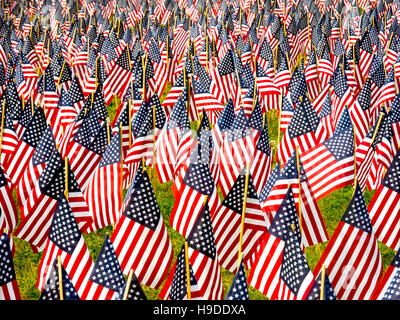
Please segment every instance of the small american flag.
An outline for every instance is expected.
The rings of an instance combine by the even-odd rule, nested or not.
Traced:
[[[48,275],[51,271],[54,260],[60,256],[62,264],[70,278],[79,296],[82,297],[83,291],[89,276],[89,272],[93,264],[92,258],[83,238],[73,213],[65,197],[62,195],[58,203],[57,208],[52,218],[51,227],[43,254],[40,262],[36,286],[41,292],[44,289]]]
[[[93,231],[111,225],[117,221],[120,212],[122,201],[122,180],[121,182],[122,175],[121,162],[122,158],[121,132],[119,132],[113,136],[110,144],[105,151],[99,164],[95,170],[84,192],[84,195],[89,208],[93,215],[94,221],[91,230]],[[118,189],[118,193],[114,191]]]
[[[147,300],[146,296],[141,286],[139,281],[136,276],[133,272],[130,285],[128,289],[127,300],[136,300],[134,301],[141,300]],[[127,282],[124,287],[122,287],[120,291],[118,296],[114,299],[117,300],[123,300],[127,284],[129,283]]]
[[[0,300],[21,300],[20,291],[17,283],[14,266],[13,260],[13,256],[11,250],[10,244],[10,240],[8,234],[2,233],[0,240],[0,268],[1,272],[0,287]]]
[[[398,166],[400,162],[400,152],[398,150],[381,183],[370,202],[368,209],[377,239],[395,250],[399,247],[400,241],[400,234],[397,229],[392,227],[399,223],[398,210],[396,209],[398,205],[400,197],[399,198],[400,188],[399,190]]]
[[[188,288],[186,260],[185,247],[184,244],[172,268],[169,276],[160,293],[160,297],[165,300],[184,300],[188,299]],[[191,265],[189,260],[190,288],[190,293],[191,299],[196,300],[202,299],[201,293]]]
[[[310,268],[308,265],[305,255],[302,251],[298,238],[290,226],[286,226],[287,230],[282,257],[282,263],[279,275],[278,285],[271,297],[271,300],[305,300],[314,282],[314,278]]]
[[[336,190],[352,184],[354,180],[354,140],[353,125],[346,107],[342,113],[332,137],[329,139],[300,154],[301,161],[313,192],[317,201],[323,197]]]
[[[399,270],[400,264],[400,260],[399,253],[400,251],[397,251],[395,256],[388,267],[384,275],[377,285],[371,298],[371,300],[399,300],[400,296],[399,286],[400,274]]]
[[[251,269],[248,280],[249,284],[261,292],[269,298],[271,298],[278,287],[283,254],[285,243],[288,237],[287,234],[291,229],[293,224],[298,242],[301,238],[298,215],[293,195],[292,189],[289,188],[282,203],[269,226],[268,231],[261,239],[261,243],[258,249],[253,263]]]
[[[27,125],[21,138],[13,153],[8,156],[5,160],[4,170],[5,170],[14,185],[17,185],[22,177],[27,166],[43,133],[47,129],[47,124],[43,109],[39,107],[35,110],[34,114],[31,119]]]
[[[230,288],[226,297],[225,296],[225,300],[250,300],[249,297],[248,287],[247,280],[245,272],[245,268],[243,262],[244,261],[240,261],[239,267],[237,272],[234,277]]]
[[[107,234],[106,234],[104,242],[96,261],[89,273],[89,277],[84,291],[82,295],[82,300],[113,300],[119,295],[120,289],[126,286],[126,282],[113,246]]]
[[[153,288],[158,288],[165,278],[173,258],[172,244],[170,240],[150,181],[146,171],[139,167],[125,199],[124,204],[125,208],[117,222],[111,240],[115,248],[116,254],[121,265],[122,270],[126,275],[132,269],[140,282]]]
[[[309,291],[308,295],[306,299],[309,300],[337,300],[334,290],[329,280],[329,277],[325,274],[324,280],[324,284],[322,286],[322,269],[321,271],[316,278],[314,283],[312,287]],[[321,292],[323,288],[323,294],[321,298]]]
[[[360,186],[357,184],[356,189],[347,209],[337,227],[321,257],[314,271],[315,274],[321,270],[322,265],[326,266],[328,271],[327,273],[334,289],[338,299],[343,300],[366,300],[370,298],[375,288],[382,273],[382,259],[379,251],[378,244],[371,221]]]
[[[277,156],[281,164],[285,164],[298,146],[300,153],[304,152],[315,146],[318,142],[316,133],[317,129],[320,124],[320,121],[316,113],[307,96],[304,96],[301,102],[296,107],[295,111],[281,142],[278,149]]]
[[[212,217],[218,254],[221,266],[232,272],[237,268],[238,248],[240,235],[242,211],[243,211],[243,202],[245,190],[245,183],[246,177],[244,167],[242,171],[237,178],[234,184],[219,207],[212,213]],[[256,191],[250,174],[248,184],[247,199],[245,211],[245,221],[243,233],[242,247],[244,263],[250,268],[258,245],[261,240],[262,236],[266,231],[271,221],[268,215],[262,212]]]
[[[64,267],[61,265],[62,284],[62,288],[60,288],[60,281],[58,271],[58,259],[56,258],[48,275],[48,278],[40,297],[39,300],[60,300],[60,289],[62,289],[63,295],[63,300],[80,300],[79,296]]]

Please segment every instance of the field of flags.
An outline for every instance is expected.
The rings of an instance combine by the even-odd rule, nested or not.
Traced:
[[[41,300],[247,300],[251,298],[276,300],[400,300],[400,64],[400,0],[69,0],[0,0],[0,300],[19,300],[34,296]],[[341,214],[334,223],[328,215]]]

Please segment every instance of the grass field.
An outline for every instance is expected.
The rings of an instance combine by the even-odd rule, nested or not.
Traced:
[[[17,238],[13,237],[16,249],[14,259],[14,266],[18,283],[21,293],[22,299],[27,300],[36,300],[40,298],[40,293],[35,287],[40,259],[42,254],[33,254],[29,244],[24,241]],[[350,186],[332,193],[318,202],[322,214],[330,237],[331,236],[345,211],[352,196],[353,188]],[[174,204],[174,198],[171,189],[172,182],[164,184],[157,183],[156,188],[156,197],[174,248],[174,261],[179,253],[184,241],[183,237],[171,228],[169,224],[169,216]],[[113,230],[111,226],[90,234],[84,234],[84,238],[93,259],[95,261],[102,246],[105,234],[107,233],[111,236]],[[306,249],[306,257],[311,269],[314,269],[328,242],[307,248]],[[278,132],[278,117],[273,113],[268,116],[268,122],[271,145],[274,152],[276,151]],[[384,271],[385,271],[396,253],[393,250],[380,243],[379,245],[384,265]],[[233,274],[221,268],[225,296],[227,294],[233,278]],[[144,292],[149,300],[159,299],[158,296],[162,286],[157,290],[143,286]],[[266,297],[253,288],[249,287],[250,300],[266,300]],[[114,102],[107,108],[112,121],[116,110]],[[366,190],[364,197],[367,204],[368,205],[374,193]],[[160,100],[163,101],[166,93]],[[192,125],[196,128],[196,123]]]

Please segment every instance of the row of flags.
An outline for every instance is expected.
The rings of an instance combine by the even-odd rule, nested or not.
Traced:
[[[118,300],[147,298],[141,285],[160,290],[159,298],[172,300],[193,299],[219,300],[249,299],[248,285],[272,300],[338,299],[345,300],[398,299],[398,253],[385,274],[377,241],[397,251],[400,239],[399,217],[400,47],[399,2],[395,0],[361,1],[227,0],[107,1],[85,0],[55,1],[15,1],[3,2],[0,11],[0,104],[1,108],[0,161],[0,299],[21,299],[13,264],[13,236],[28,242],[34,253],[42,252],[36,286],[44,299]],[[331,237],[328,233],[317,202],[337,189],[353,186],[353,197]],[[94,262],[82,235],[113,225],[112,236],[106,236],[98,258]],[[156,183],[170,183],[175,202],[170,213],[162,213],[156,199]],[[313,272],[305,256],[305,248],[329,242]],[[174,262],[174,246],[167,231],[167,224],[186,240]],[[229,293],[224,294],[221,267],[235,274]],[[278,115],[278,141],[272,141],[268,135],[271,115]],[[368,207],[363,196],[365,190],[376,190]],[[112,122],[109,112],[116,107]]]

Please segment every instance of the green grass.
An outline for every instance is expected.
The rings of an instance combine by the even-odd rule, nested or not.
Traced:
[[[35,300],[40,297],[40,293],[35,287],[38,272],[38,268],[42,253],[34,254],[31,249],[28,243],[13,236],[15,244],[15,249],[14,264],[16,276],[21,293],[22,300]],[[335,191],[318,202],[329,236],[331,236],[345,211],[352,196],[353,188],[351,186]],[[174,249],[174,262],[181,249],[184,241],[182,236],[170,227],[169,218],[171,212],[174,204],[174,197],[171,190],[172,182],[160,184],[157,179],[156,188],[156,197]],[[88,247],[93,260],[95,261],[101,248],[106,232],[111,236],[114,229],[111,226],[92,233],[83,235],[85,241]],[[276,112],[270,112],[267,117],[271,146],[275,154],[278,143],[278,118]],[[307,260],[312,270],[314,269],[328,242],[307,248],[305,252]],[[379,244],[385,271],[396,253],[393,250],[380,243]],[[225,293],[227,293],[233,279],[233,274],[221,268],[222,279]],[[163,285],[157,290],[143,285],[144,292],[149,300],[154,300],[159,299],[158,295]],[[266,300],[266,297],[252,287],[249,287],[250,300]],[[117,100],[112,102],[107,109],[112,123],[115,115]],[[367,190],[364,195],[367,205],[368,205],[374,193]],[[167,89],[160,100],[163,101],[170,88],[169,83]],[[192,128],[197,129],[197,123],[192,123]],[[148,169],[151,176],[151,169]],[[15,194],[14,190],[14,198],[16,201]]]

